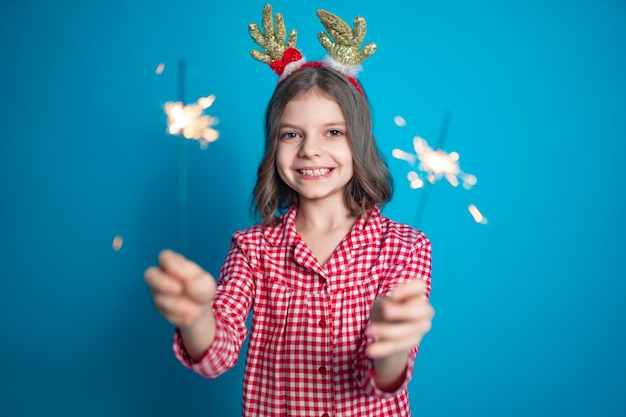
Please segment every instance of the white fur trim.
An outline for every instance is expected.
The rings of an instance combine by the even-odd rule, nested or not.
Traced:
[[[362,65],[352,65],[348,66],[340,63],[331,56],[327,54],[322,61],[328,66],[346,75],[356,78],[362,69]]]
[[[307,62],[305,57],[303,56],[300,60],[292,62],[286,65],[283,74],[279,77],[279,82],[284,80],[286,78],[292,73],[296,71],[301,68],[303,64]]]

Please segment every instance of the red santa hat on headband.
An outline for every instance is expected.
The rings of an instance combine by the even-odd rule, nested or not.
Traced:
[[[284,19],[280,13],[276,13],[273,20],[271,4],[266,4],[263,10],[262,17],[263,34],[256,23],[249,24],[249,34],[262,50],[250,50],[252,57],[260,62],[268,64],[273,71],[280,76],[279,82],[285,79],[292,73],[303,67],[311,66],[315,67],[324,66],[330,67],[344,74],[358,90],[364,94],[356,78],[361,69],[361,63],[372,55],[376,50],[376,44],[370,43],[359,49],[365,37],[366,31],[366,23],[364,17],[358,16],[354,19],[354,29],[340,18],[333,14],[324,10],[318,10],[317,14],[328,33],[322,32],[318,34],[319,41],[329,54],[321,61],[308,62],[296,47],[297,31],[293,28],[287,37]]]

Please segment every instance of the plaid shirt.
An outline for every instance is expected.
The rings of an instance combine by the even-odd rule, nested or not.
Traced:
[[[232,246],[222,267],[213,306],[217,329],[215,340],[199,361],[193,362],[185,351],[178,330],[174,338],[174,354],[184,365],[208,378],[215,378],[234,366],[247,333],[246,322],[249,311],[254,310],[244,376],[243,416],[284,417],[410,416],[407,386],[412,376],[417,347],[410,352],[402,386],[394,392],[383,392],[375,386],[372,360],[365,355],[365,349],[372,340],[365,333],[373,301],[389,292],[394,286],[417,277],[425,280],[430,295],[431,249],[429,240],[420,232],[382,216],[377,206],[360,218],[323,267],[295,231],[296,206],[292,208],[281,217],[281,224],[274,226],[254,226],[233,235]]]

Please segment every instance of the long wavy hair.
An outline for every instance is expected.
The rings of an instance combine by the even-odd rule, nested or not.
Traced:
[[[336,101],[343,111],[347,126],[347,134],[352,154],[354,173],[352,179],[346,184],[344,192],[344,203],[351,213],[358,216],[377,205],[382,206],[392,198],[393,182],[389,170],[380,153],[372,132],[372,116],[367,97],[359,92],[344,75],[328,67],[303,67],[291,74],[277,86],[268,104],[265,115],[265,139],[264,154],[258,169],[257,180],[253,191],[252,212],[265,224],[276,224],[279,215],[291,206],[299,204],[299,195],[280,178],[276,166],[276,158],[278,143],[278,131],[281,117],[289,101],[299,96],[315,90]]]

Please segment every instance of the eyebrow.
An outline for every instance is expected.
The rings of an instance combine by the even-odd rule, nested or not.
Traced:
[[[343,121],[333,121],[335,122],[331,122],[325,123],[324,122],[323,127],[329,127],[333,126],[342,127],[347,127],[347,123]],[[288,128],[298,128],[298,126],[294,124],[290,123],[282,123],[279,125],[279,129]]]
[[[326,123],[325,126],[347,126],[347,123],[344,121],[336,121],[334,122]]]

